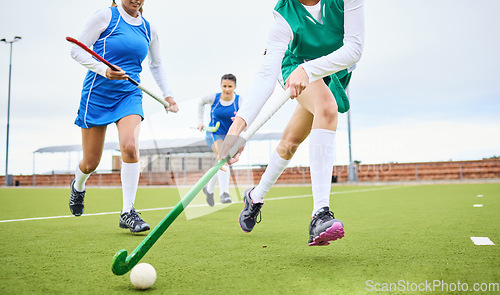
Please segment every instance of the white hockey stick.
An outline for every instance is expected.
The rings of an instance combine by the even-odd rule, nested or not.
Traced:
[[[251,125],[247,127],[247,130],[242,133],[230,150],[229,154],[231,157],[235,155],[240,148],[244,146],[249,139],[278,111],[286,102],[290,97],[290,89],[287,89],[281,96],[274,100],[270,101],[271,103],[265,111],[260,113]]]

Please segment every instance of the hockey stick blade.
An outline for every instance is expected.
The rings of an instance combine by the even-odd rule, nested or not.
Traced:
[[[221,122],[217,121],[215,126],[211,126],[205,127],[205,130],[208,132],[215,132],[219,129],[220,125],[220,123]]]
[[[127,252],[124,248],[118,251],[113,258],[111,266],[112,272],[116,275],[124,275],[134,267],[161,236],[172,223],[183,211],[202,189],[222,167],[227,162],[228,158],[224,159],[221,159],[211,168],[201,178],[186,195],[164,218],[148,235],[136,248],[131,254],[127,256]]]

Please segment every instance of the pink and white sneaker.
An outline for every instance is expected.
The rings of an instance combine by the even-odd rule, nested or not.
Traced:
[[[329,210],[329,207],[325,206],[316,212],[312,219],[310,224],[309,231],[310,238],[308,244],[310,246],[326,246],[330,244],[330,241],[335,241],[335,240],[343,238],[345,234],[342,222],[334,217],[334,213]]]

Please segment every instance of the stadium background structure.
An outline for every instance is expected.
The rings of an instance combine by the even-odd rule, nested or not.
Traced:
[[[348,176],[352,169],[352,165],[335,165],[331,183],[381,183],[385,182],[460,181],[470,182],[475,181],[500,182],[500,159],[482,159],[484,160],[433,162],[362,164],[356,163],[354,172],[356,176],[354,181]],[[144,141],[140,143],[141,163],[141,174],[139,185],[143,186],[160,185],[192,185],[212,166],[215,160],[215,155],[206,144],[203,136],[186,138],[164,139]],[[8,182],[14,186],[66,186],[74,176],[71,171],[62,169],[43,173],[35,173],[36,159],[41,155],[62,154],[68,154],[81,151],[81,145],[63,145],[40,148],[33,153],[33,173],[29,175],[9,175]],[[111,170],[97,170],[94,177],[89,178],[88,186],[120,186],[120,170],[121,158],[117,154],[111,157]],[[265,164],[244,165],[236,163],[231,169],[237,185],[251,185],[257,183],[265,169]],[[276,184],[310,184],[310,172],[308,166],[296,166],[287,168]],[[268,142],[271,150],[271,143],[280,139],[282,133],[276,132],[258,133],[249,141]],[[116,142],[105,143],[104,150],[117,153],[119,146]],[[246,152],[250,154],[258,152],[247,147]],[[5,176],[0,176],[0,183],[6,183]]]
[[[363,164],[352,160],[350,155],[351,165],[335,165],[332,177],[332,183],[381,183],[385,182],[460,181],[474,181],[500,182],[500,158],[466,161],[424,162],[412,163],[391,163]],[[140,145],[141,163],[141,174],[139,185],[143,186],[160,185],[193,185],[213,164],[216,156],[206,144],[204,137],[200,135],[195,137],[141,141]],[[71,153],[81,153],[82,149],[81,145],[60,145],[40,148],[33,152],[33,171],[31,175],[18,175],[0,176],[0,183],[7,183],[11,186],[66,186],[74,176],[72,172]],[[98,175],[89,179],[89,186],[120,186],[120,177],[121,159],[119,155],[119,145],[116,141],[104,144],[104,150],[114,153],[108,161],[108,169],[98,168],[94,173]],[[239,162],[232,166],[233,185],[252,185],[258,182],[265,169],[267,161],[245,163]],[[277,184],[310,184],[310,172],[307,166],[296,166],[290,165],[278,180]],[[247,157],[253,158],[258,157],[265,158],[262,149],[254,149],[250,147],[253,142],[263,142],[268,144],[270,153],[272,147],[281,137],[281,132],[262,132],[254,135],[247,146],[246,151]],[[36,173],[37,158],[42,155],[50,160],[53,171],[42,173]],[[66,169],[62,168],[56,158],[66,155],[69,161]]]

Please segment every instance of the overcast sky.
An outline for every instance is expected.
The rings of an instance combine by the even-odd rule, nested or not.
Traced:
[[[500,155],[500,31],[500,0],[478,0],[473,2],[462,0],[367,0],[365,4],[366,28],[365,50],[351,81],[351,118],[353,159],[366,163],[409,162],[455,160],[471,160]],[[144,105],[146,117],[142,129],[141,140],[200,135],[190,127],[196,126],[196,100],[209,92],[218,92],[220,75],[233,72],[238,78],[238,93],[244,95],[262,59],[266,37],[273,20],[272,11],[276,0],[173,1],[145,0],[144,15],[159,31],[162,56],[169,81],[182,110],[177,114],[165,115],[159,104],[145,96]],[[103,0],[34,2],[16,1],[1,0],[4,10],[0,23],[0,38],[23,37],[21,41],[14,44],[12,78],[9,160],[9,174],[31,174],[33,167],[33,152],[44,146],[81,144],[80,129],[73,124],[79,102],[82,83],[86,70],[70,58],[70,44],[65,41],[66,36],[77,37],[91,15],[112,2]],[[0,175],[5,172],[9,46],[0,43]],[[347,115],[341,115],[337,134],[337,164],[348,164]],[[56,163],[57,154],[36,158],[37,172],[54,169],[59,170],[74,166],[78,157]],[[296,103],[291,100],[263,129],[269,131],[282,130]],[[142,78],[144,85],[157,89],[146,66]],[[116,127],[112,124],[108,129],[107,142],[117,141]],[[307,164],[307,156],[302,153],[292,162],[298,165]],[[275,96],[281,92],[277,87]]]

